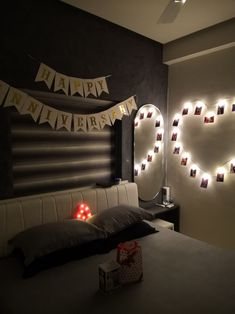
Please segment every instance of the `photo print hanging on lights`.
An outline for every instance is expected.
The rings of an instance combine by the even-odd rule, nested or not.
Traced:
[[[200,187],[205,188],[209,187],[208,186],[209,181],[210,177],[210,175],[206,173],[204,174],[203,175],[201,179],[201,182]]]
[[[197,101],[196,104],[195,108],[194,115],[201,115],[203,107],[204,107],[204,102],[200,101]]]

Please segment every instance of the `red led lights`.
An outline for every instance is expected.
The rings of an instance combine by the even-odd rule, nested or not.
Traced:
[[[88,205],[84,203],[79,203],[78,205],[77,203],[76,211],[74,217],[74,218],[85,221],[92,216],[90,209]]]

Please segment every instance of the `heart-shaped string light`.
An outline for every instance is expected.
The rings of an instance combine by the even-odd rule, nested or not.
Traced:
[[[194,103],[190,102],[186,102],[183,106],[181,114],[179,113],[176,114],[173,119],[172,126],[171,141],[174,142],[173,149],[172,151],[174,155],[181,155],[181,159],[180,164],[183,166],[187,166],[190,159],[192,165],[190,168],[189,173],[190,177],[195,178],[200,170],[203,173],[201,179],[200,187],[207,188],[210,181],[212,177],[216,177],[216,182],[224,182],[225,174],[230,173],[235,173],[235,158],[227,161],[218,166],[216,171],[216,175],[214,176],[206,172],[196,164],[193,161],[189,153],[186,153],[183,149],[182,145],[179,141],[180,129],[181,123],[185,116],[189,116],[191,114],[198,117],[202,115],[202,113],[207,107],[203,101],[197,101]],[[230,112],[235,112],[235,101],[232,101],[232,99],[220,99],[216,104],[216,113],[212,111],[207,111],[203,118],[204,124],[210,124],[215,123],[217,115],[224,115],[229,104],[231,106]]]

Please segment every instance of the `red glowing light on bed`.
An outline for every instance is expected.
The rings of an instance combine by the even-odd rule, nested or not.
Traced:
[[[79,203],[81,204],[77,204],[76,211],[74,217],[74,218],[79,219],[85,221],[92,216],[90,209],[88,205],[84,203]]]

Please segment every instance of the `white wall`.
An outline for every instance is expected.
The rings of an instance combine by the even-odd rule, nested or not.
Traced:
[[[180,166],[180,156],[172,154],[173,143],[169,137],[168,153],[167,157],[168,173],[167,183],[172,189],[173,200],[181,206],[181,232],[193,237],[200,239],[217,246],[228,248],[235,248],[235,174],[227,174],[223,183],[216,182],[214,176],[207,189],[200,188],[199,176],[194,179],[189,176],[189,166]],[[175,113],[181,112],[183,103],[189,101],[204,100],[209,109],[215,110],[215,104],[219,98],[232,98],[235,104],[235,47],[233,47],[174,64],[169,66],[169,79],[168,124],[170,137],[173,117]],[[216,123],[207,126],[203,122],[203,115],[198,117],[191,114],[183,118],[184,122],[180,128],[181,132],[181,141],[184,145],[184,151],[191,152],[192,160],[205,171],[215,175],[216,168],[232,158],[235,158],[235,112],[231,112],[231,101],[228,110],[224,115],[216,116]]]

